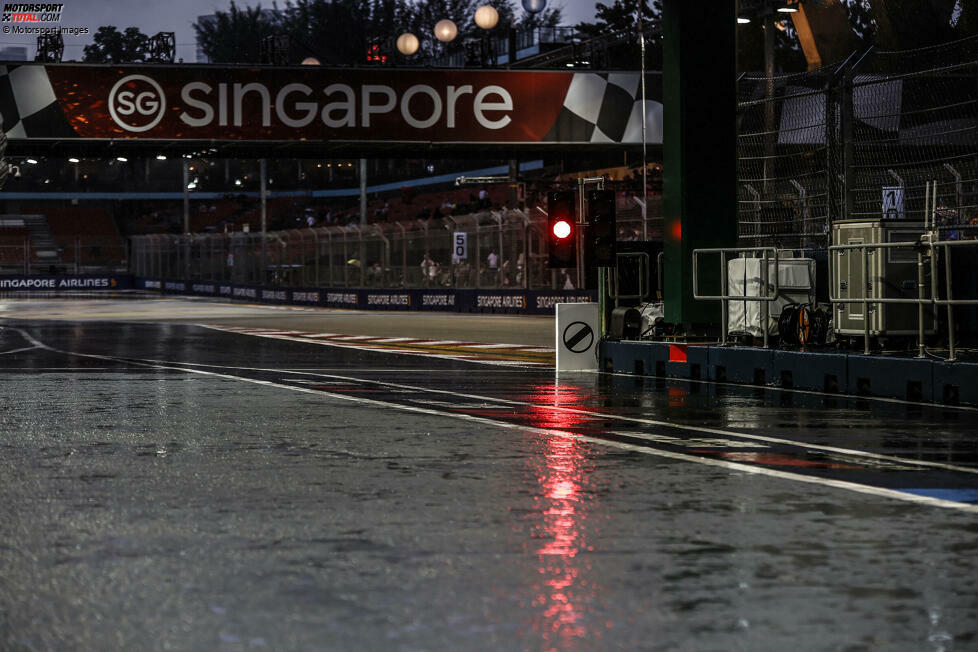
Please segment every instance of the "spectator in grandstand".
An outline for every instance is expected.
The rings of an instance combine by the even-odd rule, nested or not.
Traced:
[[[561,278],[561,288],[565,290],[571,290],[576,289],[568,269],[563,269]]]
[[[421,268],[421,274],[422,284],[426,287],[430,284],[431,280],[437,275],[436,263],[431,258],[429,253],[425,252],[423,259],[420,266]]]
[[[619,228],[618,237],[617,236],[618,241],[634,241],[638,240],[638,236],[637,232],[633,229],[622,227]]]
[[[489,208],[490,205],[489,194],[487,187],[483,185],[480,189],[478,197],[479,203],[480,208],[485,209]]]
[[[383,270],[380,262],[375,261],[367,270],[367,280],[369,285],[380,287],[383,283]]]
[[[454,282],[454,287],[467,287],[470,283],[471,267],[467,261],[461,261],[453,267]]]
[[[944,202],[941,202],[936,209],[936,220],[938,225],[938,229],[942,239],[947,240],[961,240],[961,232],[958,226],[957,211],[949,208]]]
[[[492,282],[497,280],[499,265],[499,258],[494,248],[492,249],[487,257],[487,270],[488,280]]]

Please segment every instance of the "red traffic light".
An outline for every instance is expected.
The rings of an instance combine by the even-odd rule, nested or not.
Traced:
[[[574,193],[567,191],[553,191],[548,194],[548,228],[547,237],[549,241],[548,264],[550,268],[570,268],[576,266],[576,241],[578,229],[575,224],[576,220],[576,209],[574,201]]]
[[[571,236],[572,234],[572,225],[567,219],[559,219],[552,223],[552,232],[555,237],[562,240]]]

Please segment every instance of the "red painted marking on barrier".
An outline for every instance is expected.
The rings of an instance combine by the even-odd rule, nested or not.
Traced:
[[[669,361],[674,362],[687,362],[687,349],[686,345],[669,345]]]

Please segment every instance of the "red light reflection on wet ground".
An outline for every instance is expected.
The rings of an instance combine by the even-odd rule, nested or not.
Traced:
[[[541,521],[536,527],[535,539],[543,542],[535,552],[539,560],[539,584],[535,584],[533,602],[536,612],[533,628],[540,637],[545,649],[576,650],[585,640],[590,646],[601,633],[589,631],[584,620],[588,604],[592,601],[597,586],[583,578],[592,568],[587,556],[579,554],[589,550],[583,525],[587,517],[582,489],[585,471],[586,449],[580,441],[568,438],[552,437],[545,441],[541,467],[536,471],[541,492],[537,499]],[[552,413],[554,422],[560,418],[560,413]],[[573,415],[566,415],[568,421],[577,421]],[[561,427],[557,422],[552,427]]]
[[[571,408],[592,411],[601,411],[593,406],[595,390],[571,385],[550,384],[543,383],[528,387],[526,392],[519,395],[519,400],[533,404],[516,411],[523,417],[526,424],[538,428],[572,431],[581,433],[598,426],[598,419],[592,416],[565,411],[559,408]]]
[[[669,407],[685,407],[686,403],[687,392],[686,389],[680,386],[670,386],[668,389],[668,403]]]
[[[555,407],[581,407],[593,402],[595,394],[594,388],[587,388],[575,385],[554,383],[538,383],[527,386],[525,391],[518,394],[516,399],[541,405],[549,405]]]

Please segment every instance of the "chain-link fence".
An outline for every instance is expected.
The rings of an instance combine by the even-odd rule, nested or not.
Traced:
[[[261,233],[247,233],[137,236],[132,238],[133,274],[152,277],[216,280],[245,284],[336,287],[531,287],[546,282],[545,244],[538,223],[515,211],[510,213],[492,212],[436,220],[296,229],[268,233],[263,245]]]
[[[220,281],[244,284],[308,287],[449,288],[544,288],[559,289],[575,285],[575,275],[548,268],[546,218],[540,211],[490,211],[435,220],[310,228],[268,232],[263,244],[261,233],[243,233],[135,236],[131,239],[132,273],[144,277]],[[642,232],[641,216],[632,199],[625,197],[619,203],[621,216],[618,222],[620,233],[635,234]],[[661,215],[648,216],[648,231],[661,230]]]
[[[774,78],[744,74],[739,82],[738,141],[738,202],[739,236],[744,246],[767,246],[798,247],[811,242],[824,244],[830,209],[830,176],[827,107],[836,77],[836,68],[826,68],[810,72]]]
[[[738,114],[738,210],[740,242],[743,246],[826,247],[833,220],[884,218],[924,221],[926,182],[938,181],[937,220],[946,238],[978,237],[978,37],[918,50],[894,52],[871,50],[854,54],[838,65],[798,74],[772,78],[745,74],[740,80]]]

